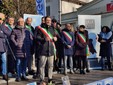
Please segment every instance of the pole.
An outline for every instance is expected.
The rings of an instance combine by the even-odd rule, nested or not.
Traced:
[[[58,1],[59,5],[59,12],[58,10],[59,14],[59,22],[61,25],[61,18],[62,6],[62,1],[60,0]]]

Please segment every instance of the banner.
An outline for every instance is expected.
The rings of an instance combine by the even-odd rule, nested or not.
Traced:
[[[113,2],[106,5],[107,12],[109,12],[113,11]]]
[[[28,17],[32,18],[32,24],[31,24],[35,29],[35,27],[40,25],[41,23],[41,18],[44,16],[40,15],[36,15],[28,14],[24,14],[24,19],[25,21]]]
[[[113,78],[111,77],[109,78],[108,78],[98,81],[87,84],[84,85],[113,85]]]
[[[46,0],[36,0],[36,9],[38,14],[41,15],[46,16]]]

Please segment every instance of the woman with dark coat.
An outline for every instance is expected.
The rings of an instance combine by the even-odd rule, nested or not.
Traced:
[[[62,39],[64,43],[64,73],[66,76],[67,72],[67,59],[69,58],[70,74],[71,72],[73,75],[73,56],[72,58],[73,54],[73,48],[75,40],[74,35],[73,31],[72,33],[72,28],[70,24],[66,24],[66,29],[65,27],[62,31]]]
[[[111,57],[111,46],[110,42],[112,42],[112,33],[108,26],[103,26],[99,35],[100,49],[101,62],[102,70],[106,69],[105,68],[105,62],[104,60],[106,57],[107,61],[108,69],[111,70],[110,55]]]
[[[75,43],[76,41],[75,45],[76,43],[75,48],[76,52],[75,50],[75,56],[79,58],[77,58],[78,60],[78,67],[80,70],[80,74],[85,74],[84,68],[85,69],[87,63],[86,62],[87,57],[89,54],[88,40],[88,34],[86,33],[89,33],[85,31],[85,26],[84,25],[80,25],[79,29],[78,27],[78,32],[76,34],[76,39]]]
[[[23,80],[27,80],[26,75],[27,60],[27,58],[28,54],[30,57],[31,53],[32,41],[32,34],[31,36],[30,31],[25,28],[24,23],[24,19],[23,18],[19,18],[17,26],[14,28],[11,35],[11,39],[14,44],[15,48],[14,52],[16,57],[16,61],[17,65],[16,63],[17,72],[17,76],[16,81],[18,82],[22,79]]]

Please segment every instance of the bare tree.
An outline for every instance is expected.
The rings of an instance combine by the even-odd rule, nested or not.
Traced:
[[[36,7],[35,0],[2,0],[3,4],[3,6],[0,5],[2,9],[3,10],[0,10],[2,12],[3,12],[9,16],[12,16],[17,18],[18,17],[23,17],[23,14],[26,14],[24,13],[29,14],[36,14]]]

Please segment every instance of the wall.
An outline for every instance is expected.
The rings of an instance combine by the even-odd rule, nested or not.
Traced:
[[[49,6],[50,6],[50,15],[52,18],[56,18],[58,21],[59,17],[59,2],[58,1],[60,0],[50,0],[50,1],[46,3],[46,7]]]
[[[63,14],[75,11],[78,10],[76,9],[82,6],[76,4],[64,1],[62,1],[62,14]]]
[[[60,7],[59,3],[60,5],[59,0],[46,0],[47,4],[46,2],[46,7],[49,6],[50,6],[50,16],[57,19],[58,21],[59,19],[59,15]],[[75,4],[64,1],[62,1],[61,4],[61,13],[63,14],[75,11],[77,10],[75,9],[80,7],[80,5]]]

